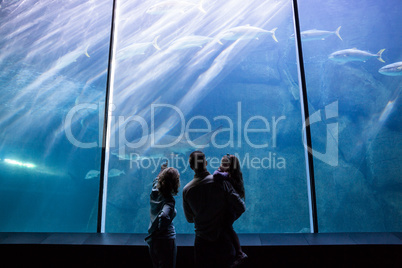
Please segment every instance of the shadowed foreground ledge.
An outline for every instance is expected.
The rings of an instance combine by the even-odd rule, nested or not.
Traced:
[[[402,267],[402,233],[329,233],[327,234],[238,234],[244,250],[249,256],[249,260],[244,267],[253,267],[286,266],[295,267],[301,265],[324,266],[342,265],[344,267],[368,265],[380,265],[384,267]],[[152,267],[148,252],[148,248],[143,240],[146,234],[118,234],[74,233],[0,233],[0,247],[2,267],[17,267],[35,265],[42,267],[57,267],[69,265],[76,267]],[[178,248],[177,267],[193,267],[193,234],[178,234],[177,239]]]

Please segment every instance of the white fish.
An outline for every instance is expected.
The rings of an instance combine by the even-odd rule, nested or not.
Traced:
[[[95,170],[91,170],[86,174],[85,179],[90,179],[98,177],[100,173],[100,171]]]
[[[186,36],[178,39],[172,42],[171,46],[168,48],[174,50],[178,50],[196,47],[201,47],[207,43],[213,40],[213,38],[204,36],[193,35],[189,36]]]
[[[261,28],[248,25],[244,25],[246,26],[240,26],[229,29],[225,31],[221,34],[219,39],[228,40],[233,40],[231,41],[238,40],[257,39],[261,36],[263,36],[267,34],[271,34],[272,37],[277,43],[278,41],[275,35],[275,30],[276,32],[277,28],[275,28],[269,31]]]
[[[379,69],[379,73],[384,74],[382,75],[393,76],[401,76],[402,74],[402,61],[400,62],[393,63],[385,66]]]
[[[111,169],[110,171],[109,169],[108,176],[109,177],[116,177],[122,175],[120,174],[125,174],[125,172],[117,169]]]
[[[343,40],[340,35],[339,32],[341,28],[341,26],[339,26],[335,31],[331,31],[319,30],[316,29],[304,31],[300,32],[302,41],[321,40],[323,40],[328,37],[334,34],[340,39]],[[294,39],[294,33],[291,37],[291,39]]]
[[[333,60],[333,61],[345,63],[345,62],[358,61],[365,61],[373,57],[377,57],[378,61],[385,62],[382,58],[381,56],[385,49],[381,49],[377,54],[373,54],[366,51],[359,50],[355,48],[351,48],[353,49],[348,49],[337,51],[333,53],[329,56],[329,59]]]
[[[174,12],[184,13],[190,10],[195,7],[196,7],[203,13],[207,13],[202,6],[203,2],[202,0],[198,5],[190,2],[184,1],[163,1],[148,8],[146,12],[147,14],[158,15]]]
[[[151,46],[152,46],[157,50],[161,50],[161,49],[157,43],[159,36],[157,36],[152,42],[136,43],[133,44],[118,50],[117,53],[117,57],[116,55],[117,60],[122,60],[138,55],[145,54],[145,51]]]

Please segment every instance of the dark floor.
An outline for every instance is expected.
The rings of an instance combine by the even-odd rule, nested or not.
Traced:
[[[298,267],[302,265],[308,265],[314,267],[360,267],[370,265],[381,267],[402,267],[402,233],[335,233],[331,234],[239,234],[243,249],[249,256],[249,261],[242,267]],[[31,266],[50,267],[151,267],[151,262],[146,244],[143,240],[145,234],[108,234],[64,233],[0,233],[0,267],[27,267]],[[193,267],[193,248],[194,236],[190,234],[182,234],[177,236],[178,251],[177,260],[177,267]]]

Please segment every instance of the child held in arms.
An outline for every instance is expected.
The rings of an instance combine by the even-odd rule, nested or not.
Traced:
[[[242,173],[240,167],[240,163],[237,157],[233,155],[228,154],[222,157],[222,158],[220,167],[214,172],[213,176],[215,181],[221,181],[225,180],[231,183],[234,189],[241,198],[245,201],[245,192],[243,178]],[[233,228],[233,224],[235,220],[234,215],[230,210],[227,217],[229,229],[229,233],[236,251],[236,257],[235,261],[231,267],[235,267],[243,263],[248,257],[242,250],[239,240],[238,236]]]

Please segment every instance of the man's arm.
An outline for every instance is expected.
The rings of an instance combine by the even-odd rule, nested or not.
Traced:
[[[194,215],[191,208],[188,203],[186,197],[186,193],[183,189],[183,208],[186,219],[189,223],[194,223]]]

